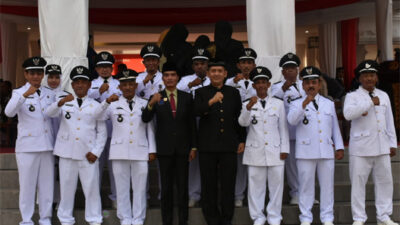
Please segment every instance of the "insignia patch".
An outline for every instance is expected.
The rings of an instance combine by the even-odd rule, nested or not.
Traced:
[[[125,77],[128,77],[129,75],[129,71],[124,71],[122,72]]]
[[[312,73],[312,68],[307,68],[309,69],[306,69],[307,74],[311,75]]]
[[[293,54],[292,53],[288,53],[288,55],[287,55],[289,59],[292,59],[293,58]]]
[[[257,72],[260,73],[262,72],[262,69],[261,68],[257,68]]]
[[[250,56],[251,55],[251,51],[250,50],[246,50],[245,52],[246,56]]]
[[[58,70],[57,66],[55,65],[53,65],[51,66],[52,70]]]
[[[78,67],[77,69],[76,67],[76,71],[78,74],[82,74],[83,72],[83,68],[82,67]]]
[[[33,58],[32,60],[34,65],[36,66],[39,65],[40,59],[38,58]]]
[[[108,56],[108,54],[104,53],[102,53],[101,56],[103,60],[107,60]]]
[[[154,46],[147,46],[147,49],[149,52],[153,52],[154,50]]]
[[[365,66],[365,68],[370,68],[372,66],[370,64],[366,63]]]
[[[198,49],[198,53],[199,55],[203,55],[204,53],[204,49]]]

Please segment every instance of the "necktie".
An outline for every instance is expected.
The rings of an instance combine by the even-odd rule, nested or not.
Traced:
[[[104,82],[105,84],[108,83],[108,78],[104,78]]]
[[[260,100],[261,103],[263,108],[265,108],[266,102],[265,100]]]
[[[40,96],[41,92],[39,89],[36,91],[39,96]]]
[[[244,83],[247,90],[249,84],[249,81],[246,80],[245,82],[244,80]]]
[[[369,92],[369,96],[372,98],[374,98],[373,93],[374,92]]]
[[[172,111],[173,116],[175,119],[176,113],[176,107],[175,102],[174,95],[172,92],[170,95],[170,103]]]
[[[132,112],[133,108],[133,104],[132,106],[133,103],[133,100],[128,100],[129,107]]]
[[[314,106],[317,111],[318,111],[318,106],[316,102],[316,100],[312,100]]]
[[[77,98],[78,106],[81,107],[82,103],[83,102],[81,98]]]

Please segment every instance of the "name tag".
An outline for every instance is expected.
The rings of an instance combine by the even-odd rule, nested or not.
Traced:
[[[73,104],[65,104],[65,106],[73,107]]]
[[[92,87],[92,89],[99,89],[99,87]]]

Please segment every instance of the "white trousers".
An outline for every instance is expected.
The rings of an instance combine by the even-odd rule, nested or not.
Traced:
[[[334,218],[333,212],[334,200],[334,166],[335,164],[334,159],[297,159],[297,163],[299,179],[299,206],[301,214],[300,219],[301,222],[313,222],[313,215],[311,211],[312,209],[315,197],[315,174],[317,173],[320,189],[320,219],[322,223],[327,222],[333,222]]]
[[[117,215],[120,220],[121,224],[143,224],[146,216],[146,206],[147,202],[146,195],[146,190],[148,170],[148,161],[124,160],[113,160],[113,169],[114,177],[116,182],[117,204]],[[132,199],[133,204],[131,204],[130,195],[130,189],[132,183],[133,194]]]
[[[108,197],[113,201],[117,200],[116,199],[116,194],[115,181],[113,173],[112,164],[112,160],[109,160],[110,143],[111,139],[112,138],[108,137],[104,149],[99,159],[99,176],[100,176],[99,180],[100,190],[101,188],[101,187],[103,172],[105,165],[107,164],[109,179],[110,184],[111,192]]]
[[[353,219],[355,221],[361,221],[365,222],[367,219],[367,215],[365,209],[365,187],[368,180],[368,176],[372,171],[372,176],[374,184],[375,201],[377,220],[382,221],[390,220],[389,216],[392,214],[393,206],[393,182],[390,157],[389,155],[384,155],[373,157],[364,157],[354,156],[350,155],[350,176],[352,189],[351,190],[351,204]]]
[[[39,213],[40,217],[39,222],[40,225],[50,225],[51,223],[52,210],[54,186],[54,157],[52,151],[46,151],[42,152],[29,152],[23,153],[19,152],[15,154],[18,168],[20,190],[19,195],[19,206],[22,220],[19,224],[29,225],[33,225],[32,217],[34,212],[36,189],[37,188],[39,208]]]
[[[285,161],[285,169],[287,178],[287,182],[289,186],[289,194],[291,198],[298,197],[299,187],[298,177],[296,153],[295,148],[296,141],[294,140],[290,140],[290,153]]]
[[[102,223],[101,200],[99,188],[99,168],[98,161],[92,164],[86,160],[74,160],[60,157],[59,160],[60,182],[60,195],[61,197],[57,215],[61,223],[66,224],[74,224],[75,220],[73,216],[74,201],[78,180],[78,176],[82,187],[85,198],[85,220],[89,223]]]
[[[198,201],[201,199],[201,187],[200,172],[199,161],[199,157],[194,158],[189,164],[189,175],[188,182],[189,188],[188,186],[189,198]]]
[[[280,166],[273,166],[269,167],[257,166],[248,166],[248,183],[248,199],[249,209],[250,215],[255,224],[264,224],[266,220],[270,224],[280,224],[282,217],[281,213],[282,203],[283,190],[284,186],[284,165]],[[264,211],[265,204],[266,186],[268,182],[269,197],[269,201],[267,207],[266,206],[267,217],[265,216]]]
[[[247,165],[244,165],[243,162],[243,153],[237,155],[237,171],[236,175],[235,194],[235,200],[243,200],[245,196],[244,193],[246,189],[247,183]]]

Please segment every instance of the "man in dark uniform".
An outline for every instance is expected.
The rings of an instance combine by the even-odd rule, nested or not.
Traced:
[[[238,124],[238,119],[241,109],[241,100],[240,95],[236,88],[224,85],[224,80],[227,76],[227,71],[223,62],[210,63],[207,74],[211,81],[210,85],[196,90],[194,108],[195,106],[195,112],[200,118],[199,125],[198,138],[199,158],[202,187],[202,210],[208,225],[230,225],[234,212],[234,198],[236,174],[237,162],[237,154],[244,152],[244,144],[246,133],[245,129]],[[218,174],[220,178],[221,190],[221,207],[218,206]]]

